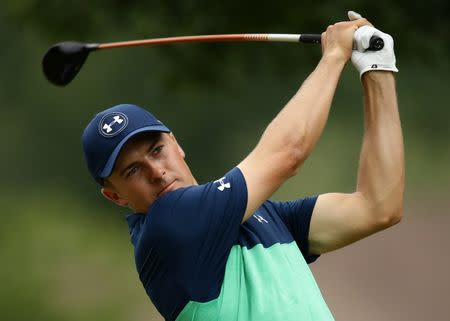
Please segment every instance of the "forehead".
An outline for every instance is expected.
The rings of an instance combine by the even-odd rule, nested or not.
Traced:
[[[150,132],[143,132],[138,134],[134,136],[130,139],[127,142],[124,146],[122,150],[122,151],[131,146],[138,145],[144,143],[150,143],[156,141],[162,136],[162,132],[158,132],[152,131]]]
[[[123,147],[117,159],[116,165],[119,166],[131,156],[132,156],[134,152],[138,152],[141,148],[145,148],[150,145],[156,142],[164,135],[160,132],[144,132],[138,134],[134,136],[129,140],[127,142]]]

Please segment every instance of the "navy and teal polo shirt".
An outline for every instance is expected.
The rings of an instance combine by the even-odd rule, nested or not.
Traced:
[[[247,190],[244,177],[238,168],[234,168],[219,180],[205,184],[181,188],[160,197],[152,205],[146,215],[132,214],[127,217],[134,249],[136,266],[141,282],[154,305],[167,321],[299,321],[334,320],[307,264],[318,258],[308,253],[308,235],[311,216],[317,197],[312,197],[289,202],[266,201],[245,223],[241,223],[247,204]]]

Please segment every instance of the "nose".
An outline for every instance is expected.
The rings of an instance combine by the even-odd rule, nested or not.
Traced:
[[[147,176],[151,182],[158,182],[164,179],[165,173],[166,175],[166,171],[162,163],[157,161],[147,159],[145,163],[146,173],[147,171]]]

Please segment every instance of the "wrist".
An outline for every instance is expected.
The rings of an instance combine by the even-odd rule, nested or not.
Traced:
[[[348,59],[340,55],[332,53],[329,53],[322,56],[320,63],[329,64],[329,65],[337,67],[343,69],[348,60]]]
[[[365,72],[361,77],[362,82],[365,83],[374,83],[383,82],[391,80],[394,80],[394,72],[390,71],[378,70],[377,71],[373,71]]]
[[[372,97],[372,98],[376,97],[379,99],[387,95],[395,95],[396,89],[394,74],[393,72],[385,71],[378,71],[372,72],[363,75],[362,80],[362,85],[364,89],[364,96],[367,97]]]

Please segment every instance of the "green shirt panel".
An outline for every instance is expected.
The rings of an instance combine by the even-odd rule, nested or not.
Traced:
[[[224,279],[219,297],[214,300],[205,303],[190,301],[178,316],[176,321],[333,321],[334,319],[326,304],[311,272],[296,243],[292,242],[288,244],[275,244],[268,248],[264,248],[261,244],[257,245],[250,249],[236,244],[231,250],[227,263]]]

